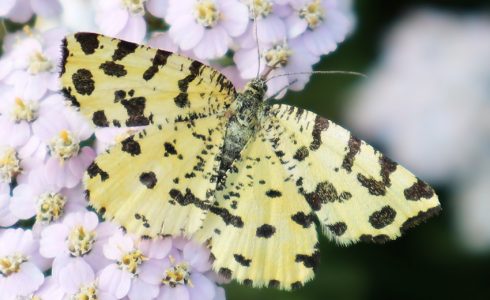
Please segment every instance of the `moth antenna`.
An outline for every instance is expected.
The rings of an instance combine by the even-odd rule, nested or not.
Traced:
[[[332,75],[336,74],[345,75],[359,76],[364,78],[368,78],[369,77],[365,74],[359,72],[349,71],[343,71],[333,70],[331,71],[321,71],[301,72],[289,73],[272,76],[272,77],[265,79],[266,83],[272,79],[285,76],[298,75],[310,75],[314,74],[327,75]]]

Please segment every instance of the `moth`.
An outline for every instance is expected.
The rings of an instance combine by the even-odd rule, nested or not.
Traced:
[[[437,196],[431,187],[411,173],[341,127],[315,113],[293,106],[263,101],[267,86],[264,78],[252,79],[240,93],[225,76],[211,67],[177,54],[92,33],[77,33],[64,39],[61,74],[62,90],[67,100],[97,127],[128,127],[143,126],[142,130],[122,140],[95,159],[86,172],[84,182],[89,203],[107,219],[116,221],[129,232],[148,238],[167,235],[182,235],[209,245],[213,262],[213,269],[222,276],[255,287],[266,286],[288,290],[299,287],[312,278],[319,261],[318,239],[315,223],[317,219],[327,237],[342,245],[363,241],[381,243],[397,238],[409,228],[438,213],[441,209]]]

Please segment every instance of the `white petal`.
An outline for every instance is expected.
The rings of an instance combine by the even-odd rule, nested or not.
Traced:
[[[158,285],[163,277],[165,269],[165,265],[163,261],[159,261],[151,260],[146,262],[139,266],[139,278],[150,284]]]
[[[31,0],[32,9],[33,9],[35,13],[40,15],[44,17],[56,17],[57,15],[61,13],[61,7],[60,3],[56,0]]]
[[[169,34],[173,41],[184,51],[189,50],[194,47],[202,40],[205,30],[202,26],[198,24],[188,17],[182,17],[182,19],[172,25],[169,30]]]
[[[183,250],[183,259],[191,264],[192,268],[200,272],[205,272],[211,269],[210,256],[210,252],[204,246],[192,241],[188,242]]]
[[[116,9],[110,10],[110,14],[104,11],[99,11],[96,16],[96,22],[99,27],[104,34],[112,36],[116,36],[119,32],[123,30],[127,23],[129,18],[129,14],[127,10],[123,8]],[[105,0],[98,2],[107,2]]]
[[[224,27],[230,36],[236,37],[244,33],[247,28],[249,21],[249,15],[248,8],[244,4],[234,0],[219,1],[222,18],[221,23]]]
[[[28,21],[32,16],[33,13],[32,10],[29,0],[17,0],[16,4],[10,11],[8,16],[10,20],[11,20],[18,23],[24,23]]]
[[[200,273],[193,273],[191,276],[191,280],[193,284],[193,287],[188,289],[190,296],[191,300],[212,300],[215,296],[215,284],[210,280],[206,277]]]
[[[155,299],[160,300],[190,300],[190,295],[187,287],[180,285],[173,288],[168,286],[165,286],[161,288],[159,296]]]
[[[168,1],[166,0],[150,0],[146,2],[146,7],[149,12],[153,15],[160,18],[165,18],[165,15],[167,11],[168,5]]]
[[[59,276],[59,281],[62,287],[69,293],[73,294],[77,292],[80,288],[82,286],[92,282],[95,278],[94,272],[90,266],[81,258],[76,258],[78,259],[73,259],[70,263],[61,270]]]
[[[116,264],[111,264],[102,270],[99,276],[99,288],[107,292],[116,296],[116,298],[120,299],[127,295],[130,289],[131,285],[131,277],[129,273],[119,269]]]
[[[139,279],[140,278],[135,278],[132,283],[131,288],[128,294],[129,299],[133,300],[146,299],[153,299],[157,296],[159,292],[159,288],[157,284],[153,285],[154,284],[149,284],[144,281]]]
[[[162,259],[167,256],[171,249],[172,245],[172,238],[157,238],[159,239],[148,240],[150,239],[142,240],[139,245],[145,256],[156,259]]]
[[[143,16],[130,14],[126,26],[116,35],[121,39],[137,43],[141,43],[145,37],[146,31],[146,23]]]
[[[16,2],[16,0],[4,0],[0,2],[0,16],[4,17],[5,16],[7,15],[14,6]]]
[[[258,40],[262,43],[276,43],[282,41],[286,39],[286,28],[284,22],[279,18],[272,15],[264,19],[257,19],[257,30]]]
[[[292,14],[294,15],[289,16],[286,20],[288,30],[288,34],[289,38],[293,38],[297,37],[307,30],[308,25],[307,21],[303,19],[298,17],[297,14]]]
[[[202,39],[193,49],[196,56],[201,59],[210,59],[217,58],[223,56],[227,52],[231,39],[223,27],[219,26],[204,31],[204,35]]]
[[[65,225],[61,224],[54,224],[47,227],[42,231],[40,243],[40,252],[44,257],[49,258],[53,258],[57,256],[68,252],[67,251],[65,240],[69,233],[68,229]]]

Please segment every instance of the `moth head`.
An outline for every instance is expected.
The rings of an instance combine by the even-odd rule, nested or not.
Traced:
[[[267,90],[267,86],[266,81],[260,78],[256,78],[258,79],[253,79],[249,81],[245,88],[244,93],[244,94],[248,94],[255,98],[263,99],[264,96]]]

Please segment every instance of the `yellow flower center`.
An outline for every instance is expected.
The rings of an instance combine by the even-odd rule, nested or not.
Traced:
[[[270,0],[247,0],[247,4],[249,9],[250,15],[254,18],[264,18],[271,14],[272,10],[272,4]]]
[[[6,148],[0,149],[0,181],[6,183],[10,183],[15,176],[20,173],[21,170],[20,161],[17,155],[17,153],[14,148],[8,147],[4,147]]]
[[[77,257],[82,256],[90,252],[95,241],[96,234],[95,231],[90,231],[86,230],[83,226],[78,226],[74,228],[69,234],[67,239],[68,249],[71,255]]]
[[[321,5],[321,0],[313,0],[313,1],[305,5],[299,12],[299,16],[307,22],[310,29],[314,29],[319,26],[322,22],[325,14],[323,9]]]
[[[36,102],[27,102],[27,103],[20,98],[17,97],[15,100],[14,108],[12,112],[12,116],[15,121],[17,122],[24,121],[31,122],[37,118],[36,113],[38,106]]]
[[[80,148],[79,143],[80,142],[70,131],[66,130],[62,130],[57,137],[54,137],[49,144],[49,148],[52,154],[62,160],[68,159],[78,154]]]
[[[118,263],[119,268],[128,272],[134,275],[138,274],[137,273],[138,267],[143,261],[147,260],[147,258],[143,256],[143,254],[138,250],[134,250],[136,251],[129,252],[124,255]]]
[[[21,270],[20,269],[21,264],[28,261],[27,257],[23,255],[19,254],[14,254],[16,255],[7,256],[0,258],[0,273],[3,277],[7,277],[11,275],[12,274],[17,273]]]
[[[39,196],[36,218],[36,221],[46,224],[59,219],[63,213],[64,209],[64,206],[66,202],[66,197],[58,193],[44,193]]]
[[[288,45],[284,43],[285,44],[278,44],[269,49],[262,55],[265,60],[266,63],[269,67],[276,68],[284,67],[288,62],[289,57],[291,56],[292,52],[288,46]]]
[[[194,16],[197,22],[203,26],[207,28],[211,28],[218,23],[220,17],[220,13],[214,0],[197,0],[194,9]]]
[[[144,14],[144,2],[145,4],[146,0],[123,0],[125,5],[131,13],[136,14]]]
[[[43,54],[39,52],[35,52],[30,58],[30,62],[28,68],[28,72],[31,74],[35,75],[39,73],[44,72],[50,71],[53,67],[53,66],[52,62],[47,59]]]
[[[96,300],[98,299],[97,295],[97,291],[95,282],[81,287],[78,292],[77,294],[73,295],[71,299],[74,300]]]
[[[166,285],[171,287],[175,287],[178,285],[187,285],[192,286],[190,279],[190,275],[189,268],[187,263],[181,263],[172,266],[166,270],[163,278],[161,282]],[[172,257],[171,259],[172,264],[174,264]]]

